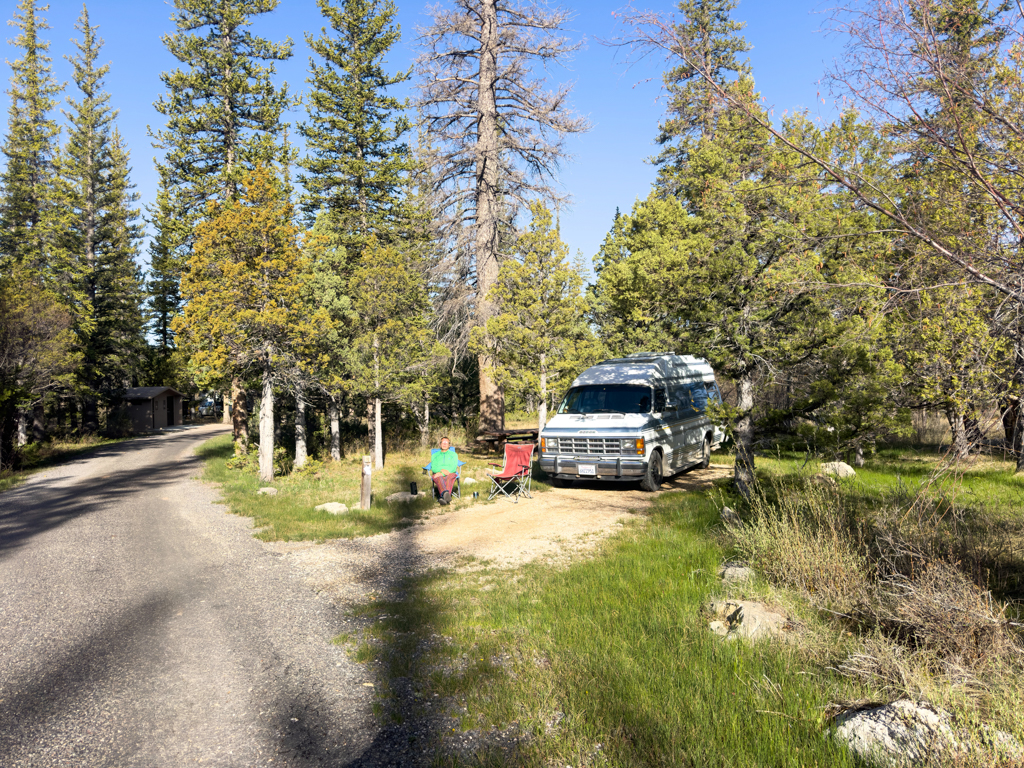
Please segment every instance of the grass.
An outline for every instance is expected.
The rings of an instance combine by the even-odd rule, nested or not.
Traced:
[[[427,576],[408,584],[406,594],[416,599],[364,606],[362,614],[381,617],[366,635],[356,657],[381,663],[388,680],[417,679],[415,701],[446,701],[463,729],[503,729],[511,724],[529,736],[515,755],[479,754],[468,764],[555,765],[845,766],[855,764],[847,752],[823,736],[822,710],[839,694],[852,698],[864,692],[859,686],[819,667],[808,672],[807,657],[793,645],[726,643],[709,633],[704,605],[722,589],[716,572],[724,554],[710,530],[718,516],[713,494],[669,494],[658,498],[647,525],[634,526],[604,547],[602,555],[564,570],[534,565],[512,578],[501,572]],[[446,639],[423,653],[423,640],[439,633]],[[398,718],[401,702],[393,702],[392,715]]]
[[[293,474],[275,479],[276,496],[258,495],[257,491],[262,485],[252,464],[244,470],[230,469],[233,448],[230,435],[222,435],[205,443],[196,451],[206,462],[205,480],[220,484],[225,500],[232,512],[254,518],[258,538],[268,541],[321,540],[375,535],[406,527],[430,515],[445,510],[432,499],[430,481],[421,468],[427,461],[421,450],[391,453],[386,457],[385,468],[374,472],[371,509],[358,510],[362,456],[354,456],[325,464],[313,475]],[[487,502],[487,471],[496,469],[489,464],[501,459],[490,455],[459,452],[460,458],[468,463],[462,468],[462,480],[477,479],[477,484],[463,483],[462,500],[452,500],[456,508]],[[421,499],[407,503],[388,504],[386,497],[392,493],[409,490],[411,481],[417,483]],[[314,508],[327,502],[339,502],[347,505],[350,511],[338,516]],[[543,491],[551,487],[535,477],[533,489]],[[472,491],[479,491],[482,498],[473,500]]]
[[[33,473],[89,453],[98,449],[131,438],[105,438],[92,435],[72,440],[54,440],[42,443],[31,443],[23,448],[21,455],[21,469],[14,471],[0,471],[0,493],[17,486]]]

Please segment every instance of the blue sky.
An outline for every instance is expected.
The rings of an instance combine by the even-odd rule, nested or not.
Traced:
[[[652,60],[627,69],[622,52],[601,44],[619,33],[613,13],[621,10],[626,0],[570,0],[561,4],[575,15],[569,26],[573,36],[586,42],[566,69],[550,73],[552,82],[572,82],[574,109],[591,120],[592,130],[569,141],[573,157],[558,173],[562,189],[572,197],[572,206],[561,211],[562,234],[574,255],[579,249],[589,263],[609,227],[616,207],[627,213],[637,199],[647,196],[655,171],[645,160],[655,152],[653,141],[664,110],[660,85],[664,62]],[[155,200],[157,180],[147,126],[159,127],[162,118],[151,106],[163,89],[159,74],[177,65],[161,43],[161,35],[172,32],[171,3],[154,0],[94,0],[88,4],[91,21],[106,42],[100,60],[112,63],[106,83],[114,107],[120,110],[118,125],[132,153],[133,179],[145,205]],[[836,113],[826,89],[818,84],[824,71],[839,53],[842,42],[819,31],[825,19],[817,0],[741,0],[734,16],[747,24],[744,34],[754,49],[749,54],[758,88],[776,111],[808,109],[813,119],[831,120]],[[303,32],[318,32],[323,22],[314,0],[283,0],[276,11],[257,20],[253,31],[278,42],[290,36],[294,43],[294,57],[279,68],[279,76],[295,92],[305,91],[309,54]],[[75,51],[70,40],[81,36],[73,27],[82,9],[81,1],[52,0],[45,16],[51,28],[44,34],[51,42],[54,74],[60,82],[70,81],[71,66],[63,57]],[[408,67],[416,54],[416,27],[428,24],[428,4],[420,0],[396,0],[403,37],[388,60],[392,71]],[[676,6],[674,2],[636,0],[635,6],[668,12]],[[10,61],[21,56],[10,43],[17,31],[8,26],[3,59]],[[10,70],[5,65],[0,109],[5,125],[9,98],[6,93]],[[7,20],[13,17],[14,0],[3,3]],[[301,109],[289,117],[294,122],[304,118]]]

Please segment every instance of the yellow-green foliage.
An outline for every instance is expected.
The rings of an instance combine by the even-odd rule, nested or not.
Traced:
[[[200,386],[221,380],[235,370],[255,365],[262,369],[294,365],[317,328],[320,314],[308,315],[301,301],[306,259],[298,248],[291,207],[281,183],[270,169],[260,167],[248,173],[242,180],[240,198],[211,208],[211,217],[197,228],[197,237],[189,268],[182,280],[182,295],[186,302],[185,311],[173,324],[181,345],[190,353],[189,371]]]

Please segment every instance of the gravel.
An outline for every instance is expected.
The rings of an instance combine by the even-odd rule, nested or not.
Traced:
[[[349,586],[330,595],[310,589],[310,573],[299,549],[289,556],[252,538],[251,520],[230,515],[216,503],[216,490],[193,479],[202,469],[191,451],[222,426],[174,428],[162,434],[115,445],[41,474],[0,497],[0,766],[20,766],[386,766],[427,765],[434,759],[441,734],[454,725],[450,712],[380,728],[372,710],[377,681],[372,666],[355,664],[332,637],[363,630],[366,620],[347,617],[344,607],[395,587],[401,574],[427,566],[416,552],[386,547],[373,557],[362,542],[354,542],[340,576]]]

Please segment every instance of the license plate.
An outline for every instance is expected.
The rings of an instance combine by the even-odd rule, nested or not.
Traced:
[[[577,465],[577,471],[579,476],[596,476],[596,465]]]

